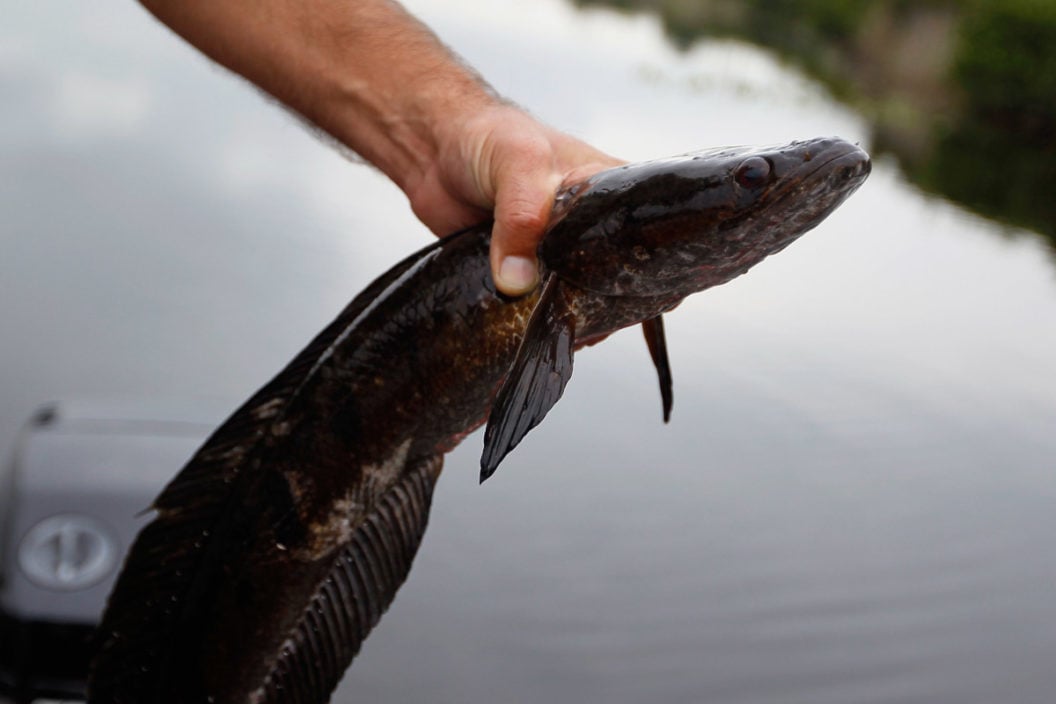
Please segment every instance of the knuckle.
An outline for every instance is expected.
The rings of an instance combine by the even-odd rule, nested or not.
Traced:
[[[528,237],[541,232],[547,224],[547,217],[537,208],[533,210],[526,203],[515,206],[501,217],[509,233],[515,236]]]

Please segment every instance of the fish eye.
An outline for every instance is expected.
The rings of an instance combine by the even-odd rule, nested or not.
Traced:
[[[769,179],[771,168],[769,163],[766,159],[756,156],[745,159],[738,167],[735,174],[736,182],[741,186],[748,189],[756,189],[766,184]]]

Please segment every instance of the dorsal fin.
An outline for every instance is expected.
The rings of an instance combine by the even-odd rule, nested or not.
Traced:
[[[165,488],[153,504],[163,514],[167,508],[186,512],[202,497],[202,484],[229,483],[239,469],[246,454],[264,435],[270,421],[277,419],[335,344],[343,338],[362,313],[378,299],[387,289],[429,258],[443,244],[443,239],[409,256],[376,280],[362,292],[275,377],[260,389],[222,424],[181,471]]]
[[[179,659],[182,628],[200,611],[201,601],[207,598],[206,584],[223,565],[224,553],[218,548],[234,519],[239,491],[261,466],[257,452],[283,418],[285,410],[330,353],[355,327],[359,319],[386,291],[428,260],[443,245],[444,239],[408,257],[369,286],[282,371],[221,425],[153,503],[159,515],[139,533],[111,595],[99,629],[98,649],[89,681],[89,702],[103,704],[167,701],[166,684],[189,674],[171,671],[173,662]]]
[[[492,475],[500,462],[547,413],[559,399],[572,373],[574,344],[574,319],[561,294],[559,277],[552,273],[548,278],[527,326],[515,359],[497,395],[488,419],[481,462],[481,483]]]

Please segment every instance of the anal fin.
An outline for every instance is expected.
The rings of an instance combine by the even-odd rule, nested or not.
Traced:
[[[328,577],[319,587],[305,608],[297,626],[283,646],[262,687],[254,693],[252,701],[267,704],[328,701],[331,693],[367,636],[386,610],[406,578],[426,528],[433,490],[442,465],[442,455],[424,458],[408,468],[397,482],[378,498],[374,507],[347,542],[337,552]]]

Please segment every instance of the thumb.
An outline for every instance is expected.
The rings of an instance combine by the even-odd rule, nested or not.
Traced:
[[[495,218],[490,249],[490,263],[496,286],[502,293],[513,296],[523,295],[535,287],[538,279],[537,247],[543,236],[548,223],[556,189],[560,182],[560,176],[550,169],[538,169],[539,162],[534,162],[535,169],[522,163],[520,169],[509,169],[506,174],[499,174],[496,181],[500,186],[496,193]]]

